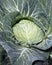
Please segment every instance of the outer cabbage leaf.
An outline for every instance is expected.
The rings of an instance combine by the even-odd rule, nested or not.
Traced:
[[[24,65],[32,65],[33,62],[40,59],[41,60],[46,60],[48,58],[49,54],[39,50],[35,49],[36,50],[27,48],[17,46],[17,48],[15,48],[12,44],[12,47],[10,43],[10,45],[8,44],[6,43],[8,42],[4,42],[0,41],[0,43],[6,51],[11,62],[11,64],[16,65],[21,65],[19,64]]]

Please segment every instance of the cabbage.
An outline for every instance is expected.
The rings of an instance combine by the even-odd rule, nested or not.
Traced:
[[[2,53],[3,51],[4,50],[5,50],[8,58],[9,58],[10,62],[6,62],[8,63],[4,62],[7,60],[5,58],[3,62],[1,62],[1,64],[6,65],[11,65],[9,64],[14,65],[31,65],[35,62],[34,61],[40,60],[43,61],[47,60],[50,55],[51,53],[52,55],[52,50],[50,54],[50,49],[48,52],[48,48],[49,50],[52,46],[52,0],[0,0],[0,46],[2,47],[0,52],[0,54],[2,55]],[[2,56],[1,57],[0,55],[0,60],[1,58]],[[2,48],[4,49],[3,50],[2,49]]]
[[[13,27],[13,31],[16,38],[18,40],[24,44],[30,43],[29,44],[33,43],[37,43],[43,40],[44,34],[43,36],[43,31],[40,29],[42,28],[40,28],[35,24],[32,22],[28,20],[21,20],[20,22]]]

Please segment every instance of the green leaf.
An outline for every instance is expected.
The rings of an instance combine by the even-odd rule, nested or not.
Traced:
[[[32,45],[32,47],[34,47],[35,49],[35,47],[41,50],[46,50],[52,47],[52,36],[48,36],[48,38],[44,39],[42,42],[37,45]]]
[[[52,59],[52,52],[50,52],[50,56]]]
[[[19,47],[16,48],[10,45],[5,42],[0,41],[2,43],[0,43],[2,46],[6,51],[10,60],[12,64],[13,65],[18,65],[16,64],[21,65],[32,65],[32,61],[33,62],[37,60],[46,60],[47,59],[49,54],[39,50],[35,49],[35,50],[27,48],[17,46]]]
[[[1,63],[2,57],[2,53],[3,49],[0,44],[0,65],[2,65],[2,61]]]

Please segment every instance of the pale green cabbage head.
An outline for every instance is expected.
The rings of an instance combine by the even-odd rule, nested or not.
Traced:
[[[13,28],[13,32],[17,40],[19,40],[22,44],[23,42],[23,45],[35,43],[33,44],[36,44],[41,41],[43,40],[44,34],[40,27],[35,24],[32,22],[28,20],[21,20],[20,22],[16,24]]]

